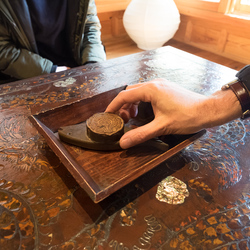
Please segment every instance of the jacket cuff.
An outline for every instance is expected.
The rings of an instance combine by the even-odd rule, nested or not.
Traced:
[[[58,65],[53,65],[51,69],[50,73],[52,73],[56,72],[57,66]]]
[[[250,65],[248,65],[244,67],[236,74],[236,76],[240,81],[241,82],[242,82],[244,86],[248,91],[249,93],[250,91]]]

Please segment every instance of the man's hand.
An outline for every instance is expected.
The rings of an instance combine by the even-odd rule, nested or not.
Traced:
[[[119,112],[126,123],[131,117],[135,117],[137,114],[137,108],[140,101],[151,102],[155,117],[153,121],[145,125],[132,130],[124,134],[120,140],[120,146],[123,148],[128,148],[160,135],[175,134],[189,134],[197,132],[204,128],[211,127],[222,124],[238,117],[241,115],[241,107],[237,98],[231,90],[223,91],[218,91],[209,97],[190,91],[164,79],[157,79],[150,82],[143,83],[130,86],[125,90],[119,93],[109,105],[106,110],[106,112]]]

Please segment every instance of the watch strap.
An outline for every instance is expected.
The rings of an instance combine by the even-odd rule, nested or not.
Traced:
[[[237,80],[222,86],[222,88],[220,89],[225,90],[230,88],[233,92],[234,92],[240,103],[242,110],[242,114],[241,118],[244,119],[248,117],[250,117],[250,98],[248,90],[247,90],[242,82],[238,80]]]

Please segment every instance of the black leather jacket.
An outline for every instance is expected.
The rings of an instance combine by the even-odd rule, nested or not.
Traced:
[[[245,87],[247,88],[249,93],[250,93],[250,65],[248,65],[246,66],[239,71],[236,75],[236,76],[240,81],[244,83]]]
[[[16,79],[22,79],[44,74],[50,73],[53,63],[49,60],[38,55],[37,47],[32,28],[29,11],[26,0],[0,0],[0,71],[6,75],[14,77]],[[94,0],[77,0],[75,1],[68,1],[67,37],[68,37],[72,55],[77,65],[81,65],[88,61],[104,61],[106,58],[105,51],[100,39],[100,23],[98,18]]]

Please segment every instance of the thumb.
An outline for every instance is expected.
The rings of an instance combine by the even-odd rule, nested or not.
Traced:
[[[143,126],[139,127],[138,127],[127,132],[122,136],[119,143],[121,148],[126,149],[128,148],[144,142],[157,136],[161,134],[159,134],[160,129],[158,128],[157,124],[154,119],[153,121]]]

